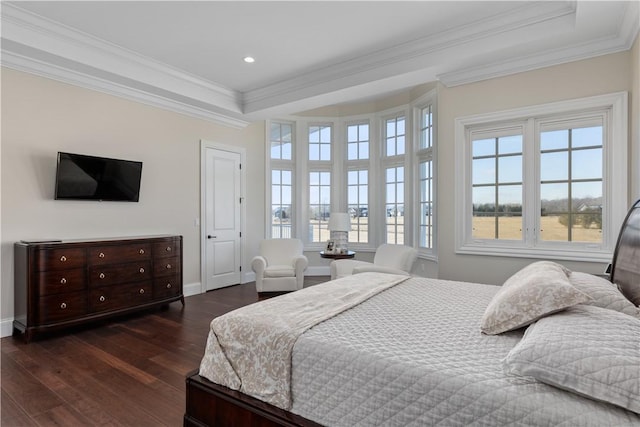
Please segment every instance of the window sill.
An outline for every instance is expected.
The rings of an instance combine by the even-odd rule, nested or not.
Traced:
[[[502,247],[473,245],[466,245],[456,249],[456,254],[461,254],[487,256],[493,256],[523,258],[543,259],[548,260],[561,260],[585,262],[610,262],[612,258],[612,253],[604,250],[583,250],[564,248],[532,248]]]

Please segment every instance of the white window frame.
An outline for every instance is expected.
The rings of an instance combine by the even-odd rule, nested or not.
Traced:
[[[455,235],[456,253],[466,254],[537,258],[599,262],[610,262],[619,230],[627,211],[627,160],[628,138],[628,95],[626,91],[609,94],[520,108],[505,111],[468,116],[455,119],[456,168],[455,196]],[[535,234],[527,233],[523,243],[500,241],[476,240],[472,239],[471,220],[472,215],[470,147],[469,140],[470,130],[489,126],[502,127],[503,122],[522,121],[525,127],[524,144],[523,148],[525,168],[522,178],[525,182],[523,214],[526,228],[532,231],[535,227],[540,206],[536,177],[537,160],[532,164],[531,159],[537,159],[537,121],[551,119],[555,116],[582,115],[587,116],[595,111],[606,110],[605,135],[603,151],[603,239],[601,244],[569,242],[563,244],[543,245],[535,240]]]
[[[375,208],[382,214],[380,243],[396,243],[387,241],[387,227],[386,172],[388,168],[392,168],[403,167],[404,174],[403,187],[403,239],[402,244],[409,246],[413,244],[414,233],[408,230],[412,230],[412,220],[414,213],[413,192],[408,189],[414,188],[415,182],[413,172],[411,165],[412,151],[413,118],[408,106],[406,108],[396,109],[386,111],[381,114],[379,119],[380,125],[380,140],[379,147],[381,166],[380,172],[377,179],[382,189],[380,202]],[[404,153],[387,156],[387,120],[393,119],[397,122],[398,117],[404,118]]]
[[[413,139],[412,152],[415,159],[413,166],[413,220],[415,224],[413,236],[414,245],[418,251],[420,258],[428,259],[437,261],[437,186],[437,160],[438,132],[437,93],[434,89],[416,100],[413,104],[413,128],[412,126]],[[431,243],[431,248],[421,247],[420,244],[421,207],[420,186],[420,164],[425,161],[431,161],[432,181],[432,198],[431,202],[432,210]],[[421,121],[422,109],[431,106],[432,120],[432,144],[430,148],[420,148],[421,126]]]
[[[361,242],[349,241],[349,247],[356,249],[369,248],[374,237],[372,231],[375,227],[372,224],[371,219],[373,187],[372,185],[375,181],[371,182],[374,176],[372,169],[372,153],[375,156],[374,144],[376,139],[373,131],[374,127],[371,119],[368,115],[367,117],[353,118],[344,122],[343,131],[343,138],[341,150],[344,154],[344,193],[342,197],[348,213],[349,204],[348,197],[348,172],[355,171],[367,170],[367,207],[368,211],[367,224],[367,242]],[[368,158],[364,159],[348,159],[348,130],[349,126],[357,126],[367,124],[369,128],[368,151]]]
[[[292,172],[292,194],[290,220],[291,224],[291,237],[297,237],[296,226],[298,221],[297,208],[297,195],[299,187],[296,177],[296,156],[297,148],[296,139],[297,131],[295,122],[288,120],[266,120],[266,153],[265,157],[266,185],[265,210],[268,214],[265,217],[265,236],[272,239],[272,217],[271,213],[272,203],[271,197],[272,187],[272,170],[287,170]],[[272,123],[285,124],[290,125],[292,130],[292,156],[291,160],[285,159],[271,159],[271,127]]]

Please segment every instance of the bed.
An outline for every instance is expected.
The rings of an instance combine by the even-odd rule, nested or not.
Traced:
[[[548,260],[530,264],[509,278],[502,287],[473,283],[366,273],[334,281],[261,302],[214,319],[201,366],[187,377],[185,425],[247,426],[268,425],[302,426],[521,425],[640,425],[640,283],[640,200],[630,209],[619,235],[612,265],[611,280],[570,270]]]

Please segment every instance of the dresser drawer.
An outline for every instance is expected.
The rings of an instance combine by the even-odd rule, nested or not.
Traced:
[[[179,239],[166,239],[168,240],[153,243],[153,254],[154,258],[169,257],[176,257],[180,255],[181,248]]]
[[[76,269],[62,270],[54,270],[43,272],[38,275],[38,291],[40,296],[44,296],[66,292],[84,290],[86,281],[85,270],[81,268]]]
[[[47,296],[40,299],[38,303],[38,324],[44,324],[53,323],[66,320],[70,320],[85,315],[87,311],[86,292],[71,292]]]
[[[151,244],[147,243],[132,244],[120,245],[108,245],[90,248],[88,256],[89,258],[89,265],[102,265],[116,263],[140,261],[141,260],[149,260],[151,257]]]
[[[182,294],[181,283],[177,275],[173,275],[175,276],[170,276],[159,278],[154,279],[153,284],[153,295],[155,299],[164,298],[180,295]]]
[[[89,286],[93,287],[100,286],[122,283],[143,281],[151,279],[151,261],[144,261],[140,262],[114,265],[93,266],[89,268]]]
[[[163,276],[176,275],[180,274],[181,270],[180,259],[177,257],[170,258],[163,258],[154,260],[153,273],[154,277],[159,277]]]
[[[35,251],[34,261],[37,271],[43,271],[78,268],[83,266],[86,261],[86,251],[82,248],[61,248],[59,249],[45,249]]]
[[[130,307],[146,303],[153,299],[153,292],[150,280],[145,282],[125,284],[121,285],[109,286],[91,289],[89,293],[89,312],[96,312],[114,310]]]

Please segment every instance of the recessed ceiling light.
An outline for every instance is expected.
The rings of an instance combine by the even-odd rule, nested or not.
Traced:
[[[249,63],[254,63],[255,61],[255,59],[254,58],[250,56],[247,56],[243,58],[244,62]]]

